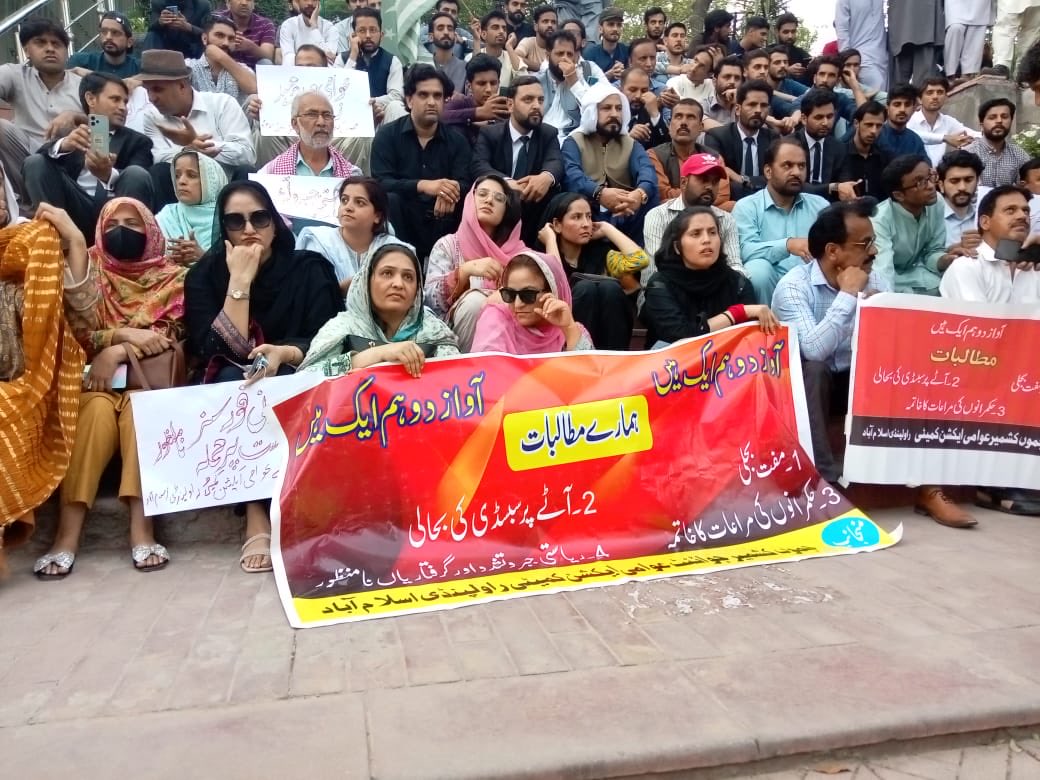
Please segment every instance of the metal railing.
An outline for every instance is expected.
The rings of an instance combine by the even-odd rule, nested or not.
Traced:
[[[0,21],[0,36],[17,29],[23,20],[42,10],[52,8],[56,3],[61,23],[70,38],[69,55],[88,47],[98,39],[97,33],[81,46],[76,46],[74,29],[77,23],[92,13],[97,15],[99,22],[102,15],[109,11],[116,10],[114,0],[97,0],[73,17],[70,0],[34,0]],[[16,40],[17,50],[19,61],[25,63],[26,57],[20,43]]]

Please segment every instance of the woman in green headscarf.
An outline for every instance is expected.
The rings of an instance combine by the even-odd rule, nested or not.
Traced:
[[[200,154],[193,150],[185,150],[173,157],[172,174],[177,202],[165,206],[156,216],[159,226],[167,245],[167,255],[177,263],[190,266],[211,248],[214,235],[216,200],[220,191],[227,183],[227,177],[221,165],[205,154]]]
[[[412,376],[419,376],[426,358],[459,355],[456,337],[452,330],[424,305],[419,262],[411,248],[397,244],[386,244],[375,252],[370,261],[360,267],[347,295],[346,309],[323,326],[312,341],[310,349],[298,369],[321,370],[328,376],[336,376],[379,363],[401,363]]]

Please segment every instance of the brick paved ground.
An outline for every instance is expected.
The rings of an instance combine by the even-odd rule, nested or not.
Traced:
[[[615,777],[748,762],[843,747],[1040,723],[1040,520],[979,512],[981,527],[974,531],[948,530],[905,512],[887,510],[874,514],[886,528],[905,521],[905,541],[885,552],[550,595],[328,628],[294,631],[286,624],[271,576],[244,575],[237,567],[237,547],[225,544],[174,546],[172,566],[153,575],[132,571],[127,550],[86,548],[67,581],[38,583],[28,572],[35,549],[13,555],[14,576],[0,587],[0,777],[29,778],[70,774],[86,778],[128,777],[148,765],[148,777],[290,777],[326,778],[570,778]],[[854,777],[1029,778],[1037,769],[1025,744],[1022,754],[1008,748],[915,756],[919,764],[869,762]],[[776,777],[816,777],[789,771]]]

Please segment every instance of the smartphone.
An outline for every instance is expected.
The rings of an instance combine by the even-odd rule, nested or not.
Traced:
[[[866,194],[866,190],[865,185],[862,181],[854,184],[854,194],[858,197],[864,197]]]
[[[254,360],[247,373],[246,378],[250,378],[257,374],[265,371],[268,366],[268,360],[265,354],[261,353]]]
[[[115,370],[112,381],[112,390],[125,390],[127,385],[128,369],[127,364],[119,364]],[[89,364],[85,366],[83,374],[84,383],[89,375],[91,366]]]
[[[1011,262],[1018,262],[1021,258],[1022,250],[1021,243],[1017,241],[1009,239],[1001,239],[998,243],[995,249],[995,257],[999,260]]]
[[[108,116],[91,114],[88,117],[88,123],[90,135],[90,144],[91,150],[100,154],[107,156],[110,152],[110,129]]]
[[[498,96],[503,97],[510,97],[509,92],[511,88],[503,86],[499,88]]]
[[[176,15],[180,13],[178,5],[169,5],[165,6],[164,10],[168,13]]]

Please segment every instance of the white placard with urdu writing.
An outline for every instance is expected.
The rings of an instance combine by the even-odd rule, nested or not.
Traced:
[[[328,97],[336,116],[333,137],[374,137],[374,119],[369,103],[370,91],[367,73],[351,69],[293,66],[257,65],[256,70],[258,94],[261,101],[260,116],[260,131],[263,136],[297,136],[291,125],[291,108],[294,97],[309,91],[317,91]]]
[[[338,202],[337,191],[343,179],[309,176],[294,176],[274,174],[253,174],[249,175],[250,179],[259,183],[268,191],[279,213],[290,218],[300,217],[338,226]]]
[[[305,372],[289,376],[265,378],[249,387],[233,382],[134,393],[132,402],[140,462],[143,500],[146,516],[270,498],[286,458],[284,438],[273,412],[274,405],[323,381],[321,372]]]

